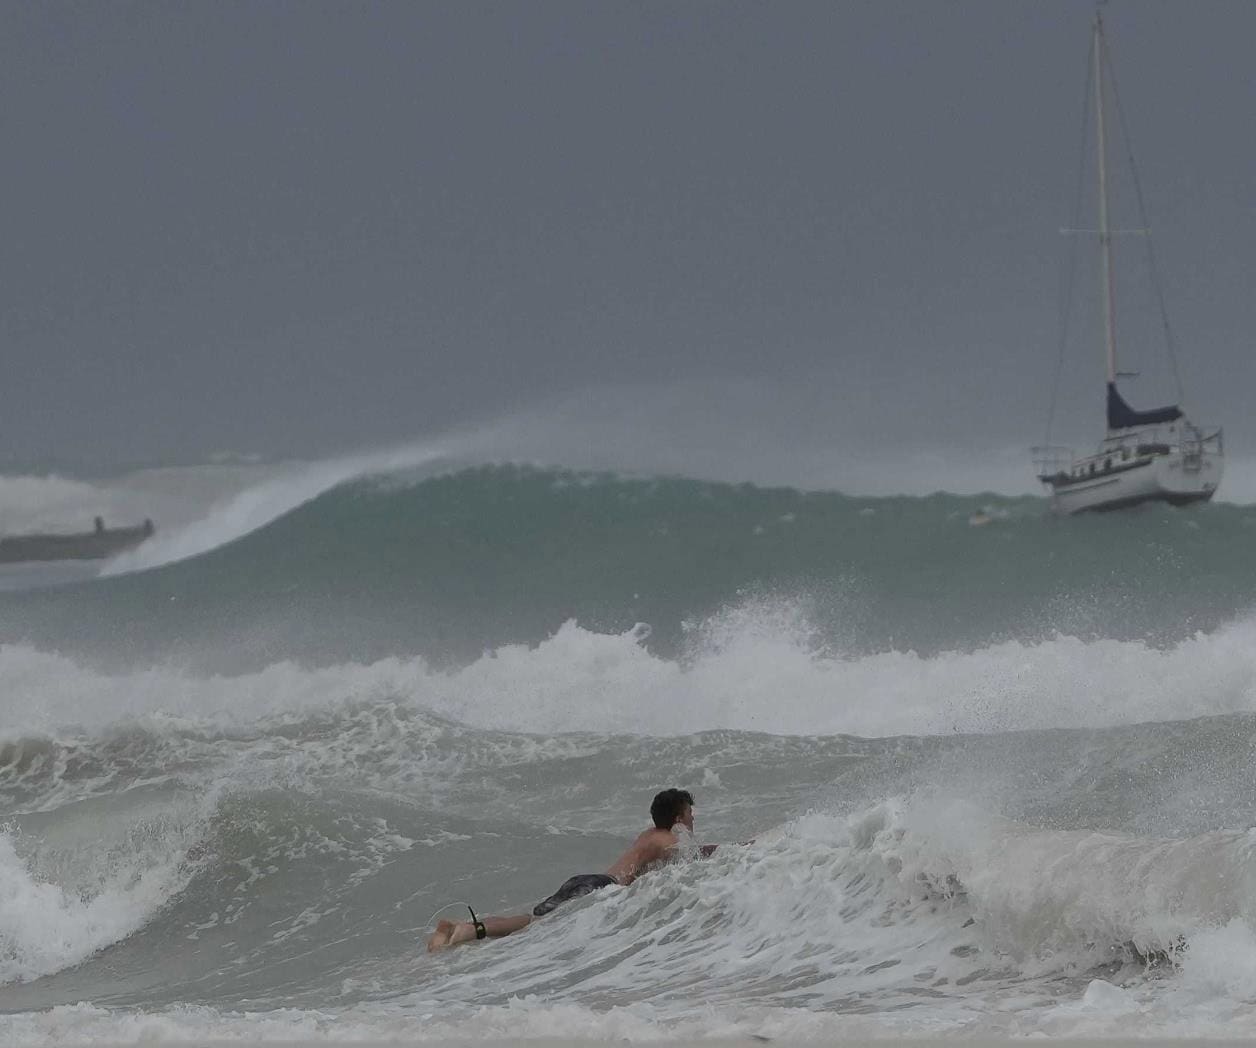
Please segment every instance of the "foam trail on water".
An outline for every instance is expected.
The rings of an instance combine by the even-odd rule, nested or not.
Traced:
[[[101,571],[101,575],[114,575],[151,568],[202,554],[250,533],[338,485],[364,475],[419,469],[451,455],[451,443],[446,441],[422,443],[311,463],[295,464],[276,477],[237,493],[212,506],[204,517],[169,532],[161,532],[141,545],[110,560]]]

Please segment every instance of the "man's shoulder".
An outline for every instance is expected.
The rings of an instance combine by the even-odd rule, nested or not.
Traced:
[[[674,832],[656,827],[649,827],[638,836],[636,843],[642,846],[650,846],[658,848],[666,848],[672,846],[678,841]]]

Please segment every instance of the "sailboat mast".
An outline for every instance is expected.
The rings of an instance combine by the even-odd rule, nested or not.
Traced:
[[[1115,310],[1112,259],[1112,240],[1109,226],[1103,58],[1104,45],[1102,17],[1096,13],[1094,28],[1094,50],[1098,149],[1097,147],[1099,188],[1098,201],[1099,235],[1102,264],[1101,276],[1103,297],[1107,371],[1107,383],[1114,383],[1116,378]]]

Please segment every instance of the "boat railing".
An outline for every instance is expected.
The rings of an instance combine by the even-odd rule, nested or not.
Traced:
[[[1223,427],[1199,426],[1201,427],[1193,427],[1197,439],[1203,450],[1211,450],[1218,454],[1224,454]]]
[[[1223,454],[1223,442],[1222,431],[1220,427],[1209,433],[1202,427],[1189,424],[1184,427],[1181,447],[1183,458],[1183,468],[1189,471],[1199,471],[1202,467],[1203,457],[1206,452],[1212,452],[1216,454]]]
[[[1062,473],[1068,473],[1072,466],[1075,459],[1074,450],[1070,447],[1055,445],[1044,445],[1032,447],[1031,452],[1036,473],[1040,480],[1046,480]]]

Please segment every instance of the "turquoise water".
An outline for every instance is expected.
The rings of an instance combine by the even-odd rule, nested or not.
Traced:
[[[648,622],[650,651],[683,653],[689,628],[724,608],[755,598],[793,601],[804,607],[818,648],[853,653],[966,649],[1004,639],[1038,639],[1056,634],[1170,642],[1225,622],[1249,608],[1256,593],[1256,509],[1216,504],[1185,511],[1157,507],[1116,515],[1054,519],[1040,499],[950,496],[867,498],[670,478],[632,478],[489,466],[426,479],[366,478],[330,490],[251,533],[185,562],[59,590],[0,597],[0,613],[11,637],[88,652],[100,658],[174,657],[217,668],[254,668],[289,655],[318,662],[406,653],[456,665],[505,642],[536,643],[570,618],[595,631],[617,633]]]

